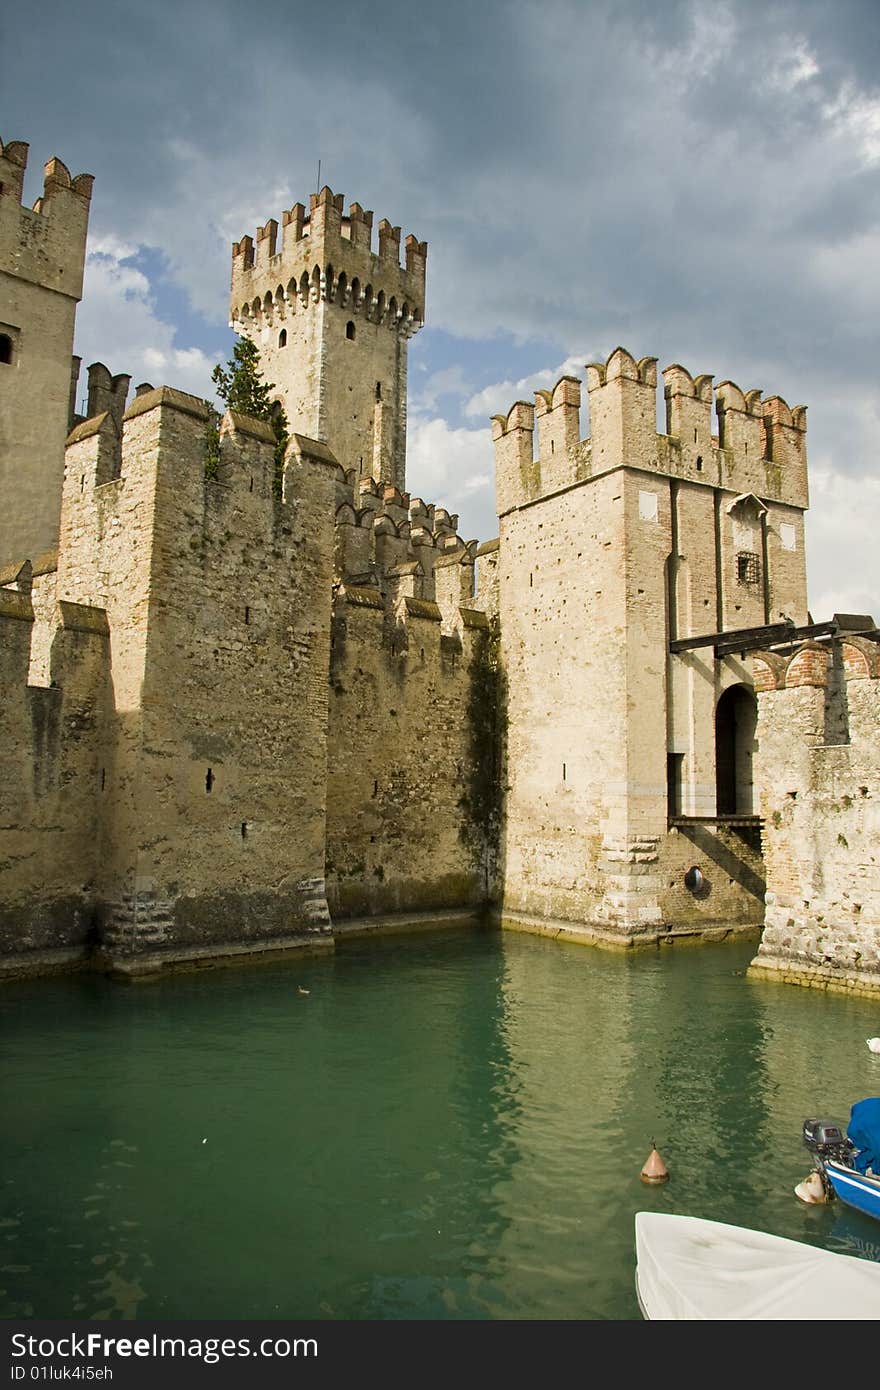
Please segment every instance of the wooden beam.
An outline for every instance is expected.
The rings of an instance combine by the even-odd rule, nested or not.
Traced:
[[[687,650],[708,646],[715,646],[722,642],[748,641],[754,638],[760,638],[764,641],[783,640],[791,635],[796,631],[794,623],[785,622],[738,630],[722,631],[689,638],[676,639],[670,642],[669,647],[673,654]]]
[[[715,655],[719,658],[741,652],[790,647],[803,641],[838,636],[838,628],[836,623],[832,621],[820,624],[814,624],[798,628],[790,628],[780,636],[768,638],[766,631],[764,637],[756,636],[743,640],[736,634],[729,634],[715,645]]]

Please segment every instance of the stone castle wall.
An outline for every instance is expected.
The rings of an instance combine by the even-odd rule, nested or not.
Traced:
[[[492,755],[492,714],[477,698],[486,663],[487,627],[483,614],[457,609],[449,631],[437,603],[410,597],[386,601],[377,589],[341,586],[335,604],[330,678],[329,767],[327,807],[327,894],[333,920],[398,913],[482,907],[489,897],[488,792],[481,781]]]
[[[7,971],[62,966],[97,950],[122,970],[331,942],[331,915],[343,931],[440,914],[475,915],[492,903],[505,925],[619,945],[754,926],[767,914],[756,968],[812,982],[878,984],[877,647],[868,637],[747,656],[747,632],[807,622],[803,514],[808,502],[804,408],[673,366],[663,372],[665,431],[657,431],[657,362],[618,350],[587,368],[590,435],[580,438],[581,382],[568,376],[493,420],[499,538],[480,547],[458,535],[458,517],[405,492],[407,340],[423,323],[427,244],[408,236],[401,266],[400,229],[383,220],[373,249],[372,214],[326,189],[272,221],[233,246],[231,321],[254,341],[292,432],[278,498],[271,427],[228,411],[209,467],[210,412],[203,402],[170,388],[141,387],[125,411],[130,378],[91,364],[86,420],[76,415],[70,338],[81,282],[91,181],[49,161],[44,196],[31,210],[20,206],[26,145],[0,145],[0,269],[15,323],[0,323],[0,453],[17,477],[0,478],[0,682],[4,696],[0,945]],[[62,484],[59,450],[67,420],[71,429]],[[715,639],[734,631],[745,639],[740,651]]]
[[[2,897],[0,904],[0,956],[23,963],[38,959],[43,970],[79,958],[90,946],[99,896],[100,845],[96,812],[104,793],[104,751],[109,731],[110,707],[107,618],[102,610],[65,603],[57,604],[47,683],[41,687],[27,684],[34,617],[28,580],[17,587],[0,589],[0,677],[4,725],[0,756],[0,802]]]
[[[751,972],[804,984],[869,992],[880,989],[880,643],[854,637],[827,648],[808,644],[784,661],[768,654],[761,664],[759,705],[760,789],[767,882],[767,901],[764,932]]]
[[[163,963],[309,942],[330,944],[327,895],[338,918],[482,908],[488,893],[490,797],[480,770],[491,761],[494,703],[484,698],[488,619],[465,605],[473,588],[473,549],[457,538],[450,514],[367,479],[357,487],[326,447],[295,434],[287,453],[282,501],[273,495],[274,437],[269,426],[230,412],[223,419],[217,468],[206,477],[208,410],[197,398],[165,388],[140,392],[119,422],[110,410],[79,424],[69,435],[58,553],[40,565],[12,565],[1,575],[3,680],[8,702],[3,948],[12,971],[74,959],[96,948],[119,969],[143,970]],[[333,584],[338,574],[363,569],[367,585]]]

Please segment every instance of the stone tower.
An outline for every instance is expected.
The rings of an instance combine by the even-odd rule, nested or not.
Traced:
[[[723,382],[713,392],[711,376],[693,376],[677,364],[663,372],[667,432],[657,434],[657,361],[618,349],[604,362],[587,367],[591,437],[579,438],[580,381],[569,376],[494,420],[502,652],[508,687],[508,788],[503,855],[505,916],[566,930],[575,925],[600,939],[633,941],[666,930],[760,922],[763,915],[763,872],[754,844],[752,770],[755,730],[754,684],[745,632],[807,621],[803,513],[807,505],[805,409]],[[684,875],[700,867],[699,892],[691,891]]]
[[[378,225],[378,254],[371,247],[373,214],[354,202],[343,214],[343,198],[326,187],[311,197],[309,214],[300,202],[283,215],[281,248],[275,219],[257,230],[256,244],[249,235],[233,245],[230,326],[259,345],[265,379],[274,385],[292,431],[327,444],[345,469],[405,489],[407,339],[423,325],[427,244],[410,235],[405,240],[405,269],[400,266],[400,230],[384,219]]]
[[[29,210],[20,203],[29,146],[23,142],[0,143],[0,493],[4,502],[0,518],[0,563],[34,558],[57,547],[65,442],[73,414],[72,403],[79,361],[72,358],[75,310],[82,293],[87,227],[93,178],[85,173],[73,177],[57,157],[45,164],[44,193]]]

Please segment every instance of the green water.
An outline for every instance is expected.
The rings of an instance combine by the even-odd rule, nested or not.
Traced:
[[[871,1259],[880,1259],[880,1226],[843,1208],[805,1208],[791,1191],[810,1167],[798,1135],[803,1117],[821,1112],[846,1120],[852,1100],[880,1092],[880,1062],[864,1044],[878,1030],[878,1005],[744,978],[753,944],[675,948],[633,958],[511,934],[463,933],[361,945],[293,965],[182,976],[132,989],[87,976],[8,985],[0,993],[3,1047],[0,1244],[0,1314],[6,1317],[283,1318],[634,1318],[633,1215],[643,1208],[700,1215],[765,1230]],[[663,1188],[646,1188],[637,1177],[654,1135],[673,1176]]]

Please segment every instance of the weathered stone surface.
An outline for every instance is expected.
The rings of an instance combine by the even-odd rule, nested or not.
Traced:
[[[790,658],[780,687],[760,693],[760,771],[767,887],[764,933],[751,971],[821,988],[849,989],[861,993],[880,992],[880,703],[880,676],[877,644],[852,639],[821,650],[809,645]],[[843,674],[842,682],[834,681],[835,666]]]
[[[726,688],[753,686],[751,663],[732,656],[716,661],[711,646],[669,656],[668,639],[760,625],[787,614],[806,621],[806,595],[801,512],[807,501],[803,430],[790,425],[791,465],[783,478],[765,455],[765,427],[753,392],[748,403],[729,382],[719,396],[727,411],[724,444],[711,431],[712,382],[677,367],[667,369],[668,434],[656,434],[656,364],[618,349],[605,362],[588,368],[591,437],[581,442],[578,427],[579,384],[570,377],[494,420],[500,545],[490,567],[497,569],[502,658],[507,686],[507,796],[501,851],[504,915],[579,922],[600,933],[635,939],[671,927],[699,932],[716,924],[757,924],[762,916],[764,883],[759,851],[733,828],[692,820],[716,817],[716,708]],[[744,800],[750,790],[752,746],[744,742],[737,776]],[[703,872],[702,890],[691,894],[682,880],[692,865]],[[677,758],[677,807],[670,806],[668,757]],[[760,557],[755,575],[739,583],[742,554]],[[669,828],[671,809],[694,822]],[[792,530],[791,551],[778,542],[783,525]]]
[[[21,142],[0,143],[0,334],[8,346],[0,355],[0,498],[0,565],[34,558],[57,544],[65,440],[71,425],[79,359],[72,359],[75,310],[81,296],[92,179],[87,175],[72,176],[58,159],[49,160],[44,169],[44,192],[31,210],[20,203],[29,146]]]
[[[811,982],[869,988],[880,975],[877,869],[878,643],[850,626],[840,641],[716,657],[711,642],[670,653],[670,641],[807,620],[803,530],[807,493],[804,409],[673,365],[663,372],[667,430],[657,433],[657,362],[620,349],[586,369],[591,435],[580,439],[581,383],[571,375],[493,420],[499,536],[481,546],[458,535],[458,517],[405,491],[406,343],[424,317],[426,245],[409,236],[401,267],[399,228],[380,222],[377,252],[371,245],[372,214],[325,189],[233,247],[232,320],[254,340],[291,434],[279,480],[272,424],[227,412],[207,471],[208,408],[197,396],[144,383],[124,410],[129,378],[91,364],[86,420],[60,407],[83,255],[90,180],[48,166],[45,202],[31,212],[19,206],[25,146],[0,146],[0,277],[16,313],[46,339],[44,364],[13,357],[19,390],[2,395],[0,445],[14,440],[15,489],[0,475],[6,519],[34,518],[12,554],[0,550],[0,869],[0,974],[66,968],[87,956],[133,979],[230,958],[271,959],[284,950],[333,949],[334,938],[481,918],[489,906],[503,926],[618,948],[724,936],[765,924],[756,968]],[[69,426],[62,488],[58,459]],[[762,813],[767,879],[757,836]]]

